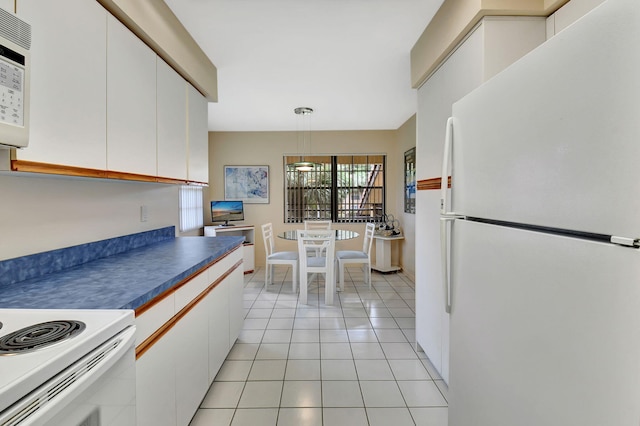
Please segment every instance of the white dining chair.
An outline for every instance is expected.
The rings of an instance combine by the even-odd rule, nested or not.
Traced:
[[[327,230],[331,229],[332,223],[330,220],[305,220],[304,222],[305,230],[314,230],[318,229],[323,230],[321,229]]]
[[[333,223],[329,220],[305,220],[304,223],[305,230],[330,230]],[[308,255],[311,254],[315,256],[319,255],[319,249],[308,249]]]
[[[336,252],[336,257],[338,265],[339,273],[340,291],[344,291],[344,281],[345,265],[350,264],[361,264],[364,269],[365,279],[369,286],[369,290],[371,290],[371,260],[370,255],[373,238],[375,231],[375,223],[367,223],[366,225],[362,251],[344,250],[340,250]]]
[[[335,291],[335,232],[331,230],[299,230],[297,239],[298,247],[300,278],[300,291],[299,302],[307,305],[308,283],[308,274],[324,274],[325,290],[325,305],[332,305]],[[318,251],[318,256],[307,256],[307,252],[312,249]]]
[[[296,293],[298,276],[298,251],[275,251],[275,244],[272,223],[269,223],[262,225],[262,232],[265,248],[266,257],[265,268],[265,290],[267,290],[268,285],[273,281],[273,271],[275,265],[287,265],[292,267],[292,289],[293,293]]]

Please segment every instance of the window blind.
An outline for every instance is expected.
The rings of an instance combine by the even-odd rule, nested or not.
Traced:
[[[179,192],[180,231],[183,232],[199,228],[203,226],[203,188],[198,186],[181,185]]]

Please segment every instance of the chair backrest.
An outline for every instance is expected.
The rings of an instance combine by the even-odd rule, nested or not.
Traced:
[[[266,256],[273,254],[275,245],[273,233],[272,223],[262,224],[262,232],[265,248]]]
[[[363,252],[370,256],[371,248],[376,226],[374,223],[367,223],[366,225],[364,238],[363,245]]]
[[[298,250],[300,262],[300,269],[302,275],[305,271],[320,272],[328,272],[333,266],[335,251],[335,231],[331,230],[298,230],[297,233]],[[313,250],[317,251],[318,255],[309,257],[307,254],[309,250]]]
[[[330,230],[332,225],[331,221],[329,220],[305,220],[304,222],[305,230],[322,229],[326,230]]]

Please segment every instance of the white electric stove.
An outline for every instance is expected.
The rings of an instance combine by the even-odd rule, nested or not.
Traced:
[[[34,310],[0,309],[0,417],[0,426],[72,425],[135,426],[135,356],[134,351],[135,331],[133,310]]]

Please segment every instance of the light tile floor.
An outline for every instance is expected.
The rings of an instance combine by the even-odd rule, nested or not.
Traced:
[[[359,268],[349,268],[345,274],[345,291],[339,293],[333,306],[324,305],[324,285],[310,287],[307,305],[298,304],[297,297],[291,290],[291,269],[282,267],[276,268],[275,283],[264,290],[264,269],[258,268],[254,274],[245,276],[244,302],[246,315],[244,327],[193,420],[190,426],[308,426],[397,426],[414,425],[447,426],[447,387],[423,353],[415,351],[415,297],[414,284],[405,274],[372,274],[372,290],[364,284],[363,273]]]

